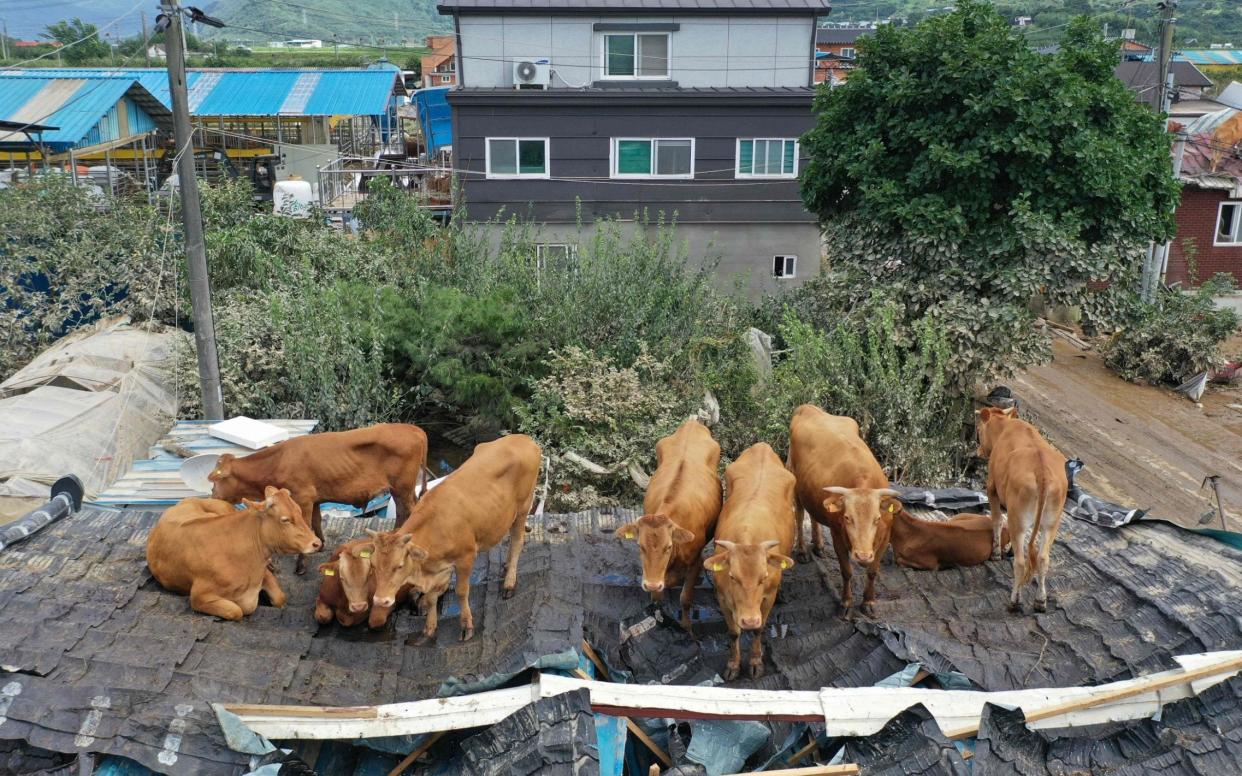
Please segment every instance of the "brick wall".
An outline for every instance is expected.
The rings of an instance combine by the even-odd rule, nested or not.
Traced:
[[[814,72],[814,80],[816,84],[827,81],[830,75],[839,80],[847,75],[849,70],[853,69],[853,64],[834,59],[817,60]],[[826,52],[837,55],[842,55],[843,49],[849,48],[856,49],[856,43],[841,44],[817,43],[816,47],[817,51]]]
[[[1181,202],[1176,212],[1177,233],[1173,241],[1165,281],[1169,283],[1179,281],[1192,286],[1218,272],[1232,273],[1236,281],[1242,284],[1242,246],[1215,246],[1214,239],[1220,202],[1228,200],[1228,192],[1202,189],[1187,186],[1182,189]],[[1197,276],[1192,279],[1188,259],[1188,253],[1192,254]]]

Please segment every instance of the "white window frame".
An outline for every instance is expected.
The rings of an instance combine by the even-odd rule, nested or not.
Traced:
[[[735,143],[735,177],[740,178],[773,179],[793,179],[798,178],[800,158],[800,141],[796,138],[784,138],[738,137]],[[740,164],[741,159],[740,146],[743,141],[752,141],[752,171],[754,168],[753,143],[759,141],[771,142],[776,141],[784,143],[790,141],[794,142],[794,164],[792,173],[765,174],[747,173],[741,171]],[[782,160],[783,158],[783,144],[782,146]]]
[[[786,280],[795,278],[797,274],[797,256],[792,254],[778,254],[773,256],[772,262],[773,270],[772,278],[780,280]],[[782,266],[782,274],[776,274],[775,263],[777,259],[783,259]]]
[[[840,55],[842,57],[847,57],[851,59],[855,57],[856,53],[856,49],[852,47],[842,47]]]
[[[1213,238],[1213,244],[1217,246],[1242,246],[1242,200],[1226,200],[1219,203],[1217,218],[1214,225]],[[1224,207],[1228,205],[1234,206],[1234,221],[1230,230],[1233,236],[1233,241],[1224,241],[1220,240],[1221,224]]]
[[[695,175],[696,155],[696,139],[692,137],[615,137],[610,139],[610,177],[616,179],[634,179],[657,180],[693,179]],[[653,171],[658,167],[656,141],[690,141],[690,170],[688,174],[658,174]],[[649,142],[653,144],[651,157],[653,172],[648,174],[632,173],[619,173],[618,168],[619,156],[618,152],[619,142],[634,141]]]
[[[537,287],[542,288],[542,276],[547,270],[547,257],[543,254],[546,248],[566,248],[566,263],[572,263],[571,273],[575,275],[578,271],[578,243],[536,243],[536,251],[535,270]]]
[[[673,35],[669,32],[603,32],[600,37],[601,43],[600,80],[617,80],[621,81],[636,80],[647,80],[656,81],[672,79],[673,48]],[[663,35],[667,40],[667,70],[664,75],[646,76],[637,75],[640,54],[637,37],[641,35]],[[609,75],[608,70],[608,56],[607,41],[608,37],[627,35],[634,37],[635,58],[633,75]]]
[[[486,137],[484,141],[485,145],[485,170],[486,178],[495,180],[518,179],[550,179],[550,138],[546,137]],[[545,164],[543,173],[528,173],[516,172],[512,174],[506,173],[493,173],[490,149],[492,141],[515,141],[515,153],[519,154],[516,167],[520,170],[520,151],[518,147],[519,141],[542,141],[544,146],[544,154]]]

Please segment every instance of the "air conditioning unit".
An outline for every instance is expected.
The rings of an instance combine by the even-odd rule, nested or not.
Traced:
[[[551,83],[550,60],[546,58],[518,60],[513,62],[512,78],[514,87],[519,89],[528,88],[548,89]]]

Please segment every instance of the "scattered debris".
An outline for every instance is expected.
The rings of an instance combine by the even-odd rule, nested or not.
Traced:
[[[1206,370],[1191,378],[1174,388],[1175,392],[1187,397],[1194,402],[1198,402],[1206,389],[1208,374]]]

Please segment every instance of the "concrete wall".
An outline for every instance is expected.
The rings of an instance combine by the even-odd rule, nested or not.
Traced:
[[[670,36],[670,79],[682,87],[791,87],[811,85],[812,45],[815,21],[810,15],[784,17],[670,16],[647,14],[640,16],[484,16],[468,15],[460,17],[461,50],[458,63],[463,87],[512,87],[512,62],[540,58],[550,58],[555,88],[589,86],[603,77],[603,36],[607,33],[593,29],[597,23],[610,25],[666,23],[680,25]]]
[[[722,290],[731,290],[740,282],[748,297],[754,300],[766,294],[777,294],[797,287],[819,273],[823,252],[821,234],[816,224],[677,224],[675,234],[686,255],[688,267],[713,267],[716,283]],[[560,243],[577,245],[581,254],[589,250],[596,225],[553,225],[537,226],[536,243]],[[772,276],[773,257],[778,254],[798,256],[796,277],[778,280]],[[504,228],[502,224],[488,223],[468,226],[482,231],[494,249],[499,245]],[[632,236],[635,230],[646,228],[653,237],[656,226],[644,226],[633,221],[623,221],[616,224],[624,236]],[[531,265],[534,272],[535,256],[532,248]]]
[[[1191,286],[1218,273],[1232,273],[1237,284],[1242,285],[1242,246],[1234,245],[1215,246],[1214,241],[1220,204],[1230,199],[1228,191],[1208,190],[1187,186],[1183,188],[1181,202],[1176,212],[1177,233],[1172,243],[1165,282],[1182,282]],[[1195,272],[1192,278],[1192,255]],[[1232,200],[1241,204],[1242,200]]]

